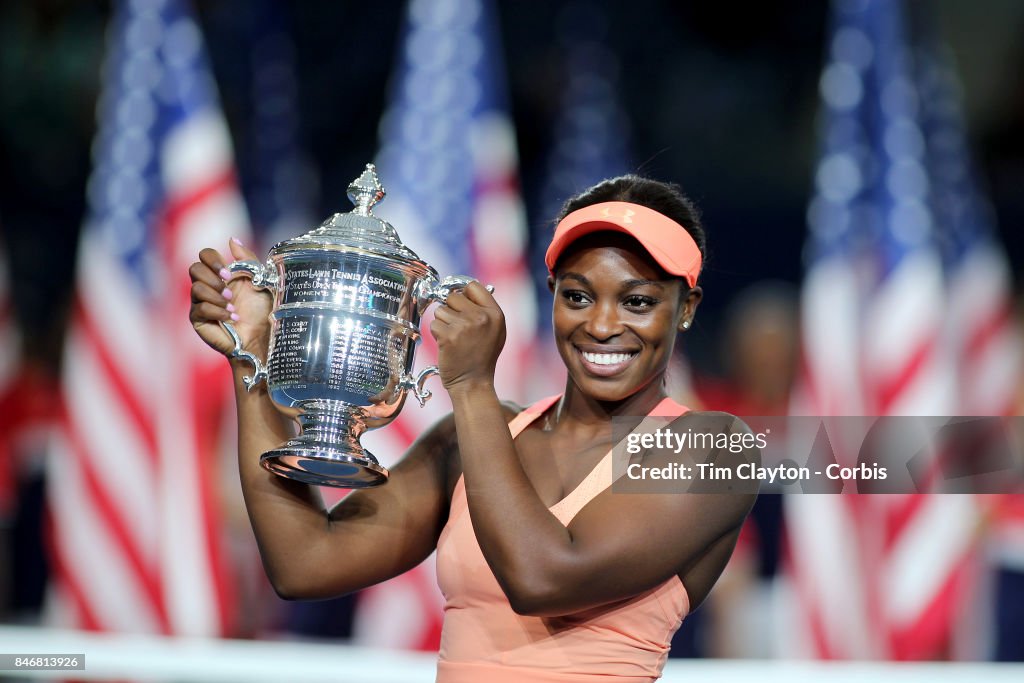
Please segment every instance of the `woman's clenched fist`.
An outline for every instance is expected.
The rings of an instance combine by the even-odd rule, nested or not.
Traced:
[[[454,291],[448,296],[446,304],[436,308],[430,330],[438,345],[438,365],[443,384],[449,392],[476,384],[493,385],[496,363],[506,339],[506,331],[504,314],[496,301],[483,285],[474,281],[463,289]]]

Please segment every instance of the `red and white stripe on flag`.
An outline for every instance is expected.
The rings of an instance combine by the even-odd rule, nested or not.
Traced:
[[[222,455],[217,450],[230,377],[226,362],[199,342],[187,322],[190,283],[187,272],[201,246],[225,246],[231,235],[248,236],[248,219],[235,184],[230,140],[204,60],[201,36],[186,3],[176,0],[158,5],[118,4],[113,20],[99,114],[98,150],[90,186],[90,215],[80,239],[73,312],[64,358],[65,420],[49,461],[50,546],[56,570],[51,611],[61,624],[91,629],[207,636],[231,632],[231,585],[223,552],[217,484]]]
[[[788,552],[803,629],[800,654],[829,659],[919,659],[948,654],[956,618],[971,594],[978,502],[968,495],[792,495],[786,500]],[[955,411],[948,388],[956,369],[944,365],[938,309],[940,288],[934,272],[920,279],[906,278],[907,273],[895,272],[868,307],[879,307],[903,295],[916,306],[913,312],[897,307],[888,315],[873,308],[871,330],[891,345],[860,353],[838,334],[860,315],[843,304],[845,279],[834,263],[808,273],[804,301],[804,350],[810,413],[820,415],[869,414],[948,415]],[[830,313],[814,304],[831,291],[838,309]],[[855,333],[856,346],[869,350],[874,345]],[[922,296],[930,283],[932,296]]]
[[[959,408],[962,415],[1012,415],[1015,409],[1024,353],[1024,342],[1013,321],[1012,279],[1005,256],[993,242],[979,240],[964,257],[950,281],[950,301],[947,322],[957,350],[959,377]]]
[[[157,412],[160,461],[162,564],[165,568],[164,592],[173,632],[200,635],[226,634],[232,631],[232,592],[219,507],[222,497],[218,488],[223,458],[223,412],[230,399],[231,376],[225,360],[205,346],[186,323],[190,302],[188,268],[202,247],[215,245],[226,251],[230,237],[249,238],[248,217],[236,184],[229,134],[221,114],[210,109],[185,120],[164,143],[162,168],[168,199],[163,221],[166,244],[164,255],[169,269],[168,290],[161,316],[161,387],[174,400],[162,403]]]

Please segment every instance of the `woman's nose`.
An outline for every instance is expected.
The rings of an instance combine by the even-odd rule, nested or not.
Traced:
[[[624,330],[618,314],[618,309],[614,302],[607,303],[600,303],[590,308],[591,315],[587,321],[586,330],[588,334],[596,340],[603,341],[616,336]]]

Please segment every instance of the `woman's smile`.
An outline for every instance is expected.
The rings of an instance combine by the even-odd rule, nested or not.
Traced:
[[[623,372],[638,355],[639,351],[627,351],[612,349],[604,349],[597,346],[589,346],[585,348],[576,346],[582,359],[582,364],[585,370],[591,374],[602,377],[611,377]]]

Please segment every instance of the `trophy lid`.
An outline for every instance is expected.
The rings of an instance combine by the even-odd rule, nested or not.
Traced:
[[[302,235],[282,242],[275,246],[274,252],[314,246],[357,248],[390,258],[423,263],[416,254],[402,243],[395,228],[383,219],[372,214],[371,208],[383,199],[386,193],[378,178],[374,164],[368,163],[361,175],[348,186],[347,195],[356,207],[347,213],[335,213],[317,227]]]

